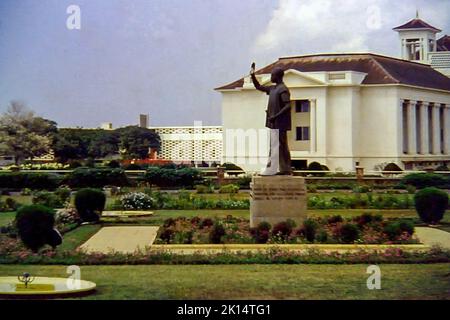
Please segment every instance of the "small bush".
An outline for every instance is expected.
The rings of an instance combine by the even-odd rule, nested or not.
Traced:
[[[126,186],[131,185],[123,169],[99,169],[82,167],[76,169],[67,175],[63,182],[73,188],[101,188],[105,186]]]
[[[17,190],[21,190],[25,188],[40,190],[44,189],[49,190],[54,190],[58,186],[62,179],[59,175],[54,174],[42,173],[16,172],[2,172],[0,175],[0,188],[5,188]]]
[[[66,187],[60,187],[54,191],[55,195],[60,199],[62,203],[68,202],[70,199],[71,193],[71,189]]]
[[[227,184],[229,185],[224,185],[220,187],[219,192],[220,193],[238,193],[239,189],[239,186],[234,184]]]
[[[338,215],[334,215],[336,216],[332,216],[327,219],[327,222],[330,224],[334,224],[338,223],[343,222],[343,220],[342,216]]]
[[[316,162],[313,162],[309,164],[307,168],[308,171],[324,171],[324,169],[320,163]],[[326,174],[324,173],[312,173],[313,176],[323,176]]]
[[[214,193],[214,187],[212,185],[208,186],[204,185],[197,185],[195,186],[197,194],[209,194]]]
[[[210,232],[209,236],[210,242],[214,244],[218,244],[222,243],[222,238],[225,234],[225,230],[223,225],[221,223],[217,222],[216,222]]]
[[[404,233],[406,232],[407,234],[412,235],[414,232],[414,226],[413,222],[406,220],[401,220],[393,222],[392,222],[388,224],[384,227],[384,232],[388,237],[391,241],[394,241]]]
[[[396,164],[394,163],[390,163],[388,164],[384,167],[383,171],[387,171],[400,172],[404,171]]]
[[[305,237],[307,241],[312,242],[314,242],[315,236],[316,238],[316,234],[318,227],[318,223],[315,221],[311,219],[306,219],[303,224],[303,226],[302,230]]]
[[[421,190],[416,193],[414,197],[415,205],[416,210],[421,220],[426,223],[436,224],[442,219],[448,206],[449,198],[446,192],[433,187],[429,187]]]
[[[51,192],[45,191],[40,191],[35,194],[32,199],[33,204],[37,204],[52,208],[59,208],[63,207],[64,203],[57,195]]]
[[[19,207],[20,206],[17,202],[17,201],[12,198],[7,198],[5,201],[5,205],[7,209],[6,211],[16,211]]]
[[[418,189],[422,189],[428,187],[438,187],[442,188],[450,186],[450,179],[440,174],[426,173],[413,173],[415,174],[410,174],[404,177],[400,182],[406,185],[412,185]]]
[[[359,235],[359,229],[356,225],[349,223],[343,224],[340,230],[341,239],[343,243],[353,243],[358,239]]]
[[[75,206],[83,222],[95,222],[99,221],[100,217],[105,205],[106,200],[106,196],[102,191],[97,189],[86,188],[78,191],[75,196]]]
[[[259,223],[257,227],[252,229],[251,232],[252,235],[255,240],[256,243],[261,244],[267,243],[269,239],[271,226],[270,223],[264,221],[260,223]]]
[[[147,210],[155,207],[155,201],[148,195],[144,193],[140,192],[133,192],[125,195],[120,198],[121,203],[122,207],[126,210]]]
[[[200,228],[202,229],[206,227],[210,227],[210,226],[214,225],[214,221],[210,218],[206,218],[202,220],[200,224]]]
[[[53,230],[55,221],[54,210],[50,208],[40,205],[27,205],[29,206],[24,206],[19,209],[16,216],[16,224],[18,231],[20,237],[25,246],[32,250],[33,252],[37,252],[42,247],[46,244],[54,244],[52,240]]]
[[[287,239],[290,235],[292,232],[294,226],[293,225],[290,221],[283,221],[274,225],[273,229],[272,230],[272,235],[275,236],[279,236],[285,239]]]

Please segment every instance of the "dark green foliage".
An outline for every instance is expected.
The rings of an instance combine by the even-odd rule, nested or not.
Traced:
[[[222,243],[222,238],[225,234],[225,230],[223,225],[221,223],[217,222],[216,222],[210,232],[209,236],[211,243],[215,244],[219,244]]]
[[[342,225],[340,231],[341,239],[343,243],[353,243],[358,239],[359,235],[359,229],[355,224],[347,223]]]
[[[314,242],[315,236],[316,238],[316,234],[318,227],[318,226],[317,222],[311,219],[306,219],[303,224],[302,232],[306,239],[310,242]]]
[[[399,172],[403,171],[397,164],[393,163],[391,163],[387,164],[384,168],[383,171],[392,171]]]
[[[64,183],[74,188],[82,188],[86,187],[99,188],[106,186],[129,186],[130,183],[123,169],[97,169],[91,168],[81,167],[76,169],[67,175],[64,181]]]
[[[225,168],[225,171],[237,171],[235,172],[226,172],[230,175],[236,175],[236,176],[240,174],[244,173],[243,169],[240,167],[232,163],[225,163],[220,166],[223,168]]]
[[[52,242],[53,229],[55,221],[53,209],[40,205],[29,205],[27,206],[22,206],[18,211],[16,217],[16,224],[18,231],[18,233],[24,245],[33,251],[36,252],[47,243]]]
[[[16,172],[4,172],[0,174],[0,188],[5,188],[19,190],[26,188],[37,190],[43,189],[52,190],[58,186],[62,179],[59,175],[56,174],[42,173]]]
[[[166,243],[169,244],[173,240],[175,232],[171,229],[167,228],[160,234],[160,238]]]
[[[5,204],[8,209],[10,209],[7,211],[14,211],[18,209],[20,205],[17,202],[17,201],[12,198],[8,198],[5,200]]]
[[[363,213],[363,214],[355,219],[359,226],[362,227],[373,222],[381,222],[382,220],[383,219],[381,215],[375,215],[375,216],[369,213]]]
[[[133,164],[129,164],[124,167],[125,170],[140,170],[144,169],[138,164],[131,163]]]
[[[175,225],[176,222],[175,219],[171,218],[169,218],[165,220],[163,224],[164,229],[165,228],[168,228]]]
[[[450,178],[440,174],[424,173],[415,173],[407,175],[403,178],[401,182],[406,185],[412,185],[417,188],[420,189],[428,187],[435,187],[446,188],[450,186]]]
[[[449,200],[448,194],[444,191],[433,187],[429,187],[421,190],[416,193],[414,197],[415,205],[416,210],[422,221],[426,223],[430,223],[435,224],[439,222],[443,217],[448,206]]]
[[[414,225],[412,221],[404,220],[398,220],[400,221],[395,221],[390,223],[385,226],[383,231],[388,237],[391,241],[395,240],[405,232],[411,235],[414,233]]]
[[[434,170],[437,171],[450,171],[450,169],[445,165],[441,165],[439,166]]]
[[[146,128],[142,128],[137,126],[128,126],[123,128],[117,129],[120,136],[119,141],[120,149],[126,150],[126,157],[129,159],[144,159],[148,157],[149,152],[149,148],[154,148],[159,149],[160,145],[160,139],[159,135],[152,130]]]
[[[60,199],[62,203],[64,203],[70,200],[71,192],[72,191],[68,188],[64,187],[59,187],[59,188],[55,190],[54,194]]]
[[[108,164],[107,166],[111,168],[121,168],[121,165],[119,161],[115,160],[111,160]]]
[[[63,207],[64,203],[61,199],[60,197],[59,197],[54,193],[46,191],[40,191],[35,194],[32,199],[33,204],[37,204],[52,208],[59,208]]]
[[[95,222],[99,221],[100,217],[105,205],[106,197],[104,193],[100,190],[96,189],[86,188],[78,191],[75,196],[75,206],[83,222]]]
[[[308,166],[307,170],[312,171],[324,171],[324,169],[322,165],[320,163],[316,162],[311,162]],[[313,176],[323,176],[326,174],[324,173],[312,173]]]
[[[186,187],[193,188],[195,184],[200,184],[203,179],[200,171],[196,169],[187,167],[181,168],[173,169],[158,167],[149,167],[146,172],[144,179],[145,181],[157,186],[162,187]]]

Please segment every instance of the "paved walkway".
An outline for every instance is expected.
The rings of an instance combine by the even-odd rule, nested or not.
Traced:
[[[431,245],[437,244],[444,248],[449,249],[450,249],[450,233],[445,231],[434,228],[426,227],[416,227],[415,232],[420,241],[426,245],[433,246]]]
[[[144,250],[146,246],[150,246],[155,240],[159,227],[151,226],[123,226],[119,227],[103,227],[99,231],[80,247],[82,249],[87,252],[98,252],[107,253],[112,251],[124,253],[132,253],[137,250]]]

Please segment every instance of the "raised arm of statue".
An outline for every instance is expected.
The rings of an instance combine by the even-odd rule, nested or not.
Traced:
[[[271,89],[270,87],[260,85],[260,84],[255,75],[255,63],[252,63],[250,74],[252,81],[256,89],[258,90],[266,93],[269,94]]]

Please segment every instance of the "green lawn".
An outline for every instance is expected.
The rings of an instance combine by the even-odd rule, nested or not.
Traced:
[[[449,264],[433,264],[431,265],[381,265],[381,290],[368,290],[366,286],[368,275],[366,271],[367,265],[194,265],[112,266],[81,266],[81,279],[97,282],[97,292],[82,299],[450,299],[450,268]],[[0,275],[13,276],[25,271],[38,276],[48,276],[67,277],[65,266],[2,265],[0,269]]]
[[[16,213],[17,212],[0,212],[0,226],[5,226],[14,220]]]

